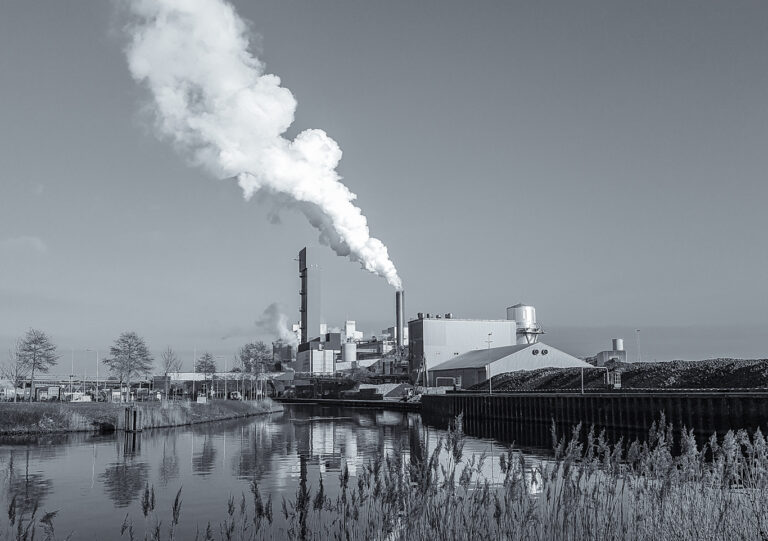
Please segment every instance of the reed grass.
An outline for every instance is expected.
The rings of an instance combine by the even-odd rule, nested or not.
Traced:
[[[465,456],[461,416],[429,453],[422,442],[420,452],[406,455],[400,448],[371,460],[353,480],[344,465],[338,477],[338,494],[330,498],[322,480],[313,492],[303,476],[292,499],[280,501],[281,522],[274,520],[271,496],[265,498],[254,481],[249,495],[230,496],[218,525],[198,528],[196,539],[247,540],[274,539],[309,540],[344,539],[411,540],[415,539],[476,540],[522,539],[527,540],[667,540],[768,539],[768,444],[759,430],[751,436],[742,430],[727,432],[720,441],[715,436],[698,446],[691,430],[681,429],[677,444],[680,453],[673,454],[673,428],[662,418],[650,428],[646,442],[608,444],[604,436],[591,430],[582,438],[579,426],[567,437],[558,437],[553,430],[553,459],[531,461],[513,448],[498,457],[502,480],[493,484],[482,474],[487,455]],[[155,509],[154,489],[147,484],[142,501],[143,524],[128,517],[114,529],[127,539],[161,540],[178,538],[177,529],[183,517],[181,489],[170,510]],[[31,527],[47,527],[42,518],[16,516],[13,501],[8,512],[10,538],[19,539]]]

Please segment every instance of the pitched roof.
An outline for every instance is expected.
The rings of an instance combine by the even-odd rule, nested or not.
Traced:
[[[457,356],[430,369],[432,371],[459,368],[477,368],[484,367],[490,363],[494,362],[532,346],[543,346],[542,342],[533,344],[527,344],[497,347],[495,348],[474,350]]]

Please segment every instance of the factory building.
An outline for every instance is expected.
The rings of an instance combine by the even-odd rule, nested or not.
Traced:
[[[381,330],[381,335],[386,338],[386,340],[396,344],[397,340],[397,333],[398,327],[394,326]],[[408,328],[404,326],[403,333],[403,346],[409,346],[408,333]]]
[[[604,366],[611,361],[626,362],[626,352],[624,349],[624,343],[622,338],[614,338],[612,341],[612,349],[599,352],[593,357],[587,358],[586,361],[595,366],[603,367]]]
[[[476,320],[455,318],[449,313],[444,316],[419,313],[417,318],[408,322],[409,352],[409,370],[414,381],[425,381],[424,376],[436,366],[467,352],[488,347],[489,340],[496,347],[517,345],[517,326],[515,320]]]
[[[299,344],[296,359],[295,368],[296,372],[319,374],[334,374],[336,371],[336,362],[337,356],[341,354],[342,348],[341,333],[326,333],[307,342]]]
[[[459,388],[467,388],[487,380],[491,377],[505,373],[523,370],[532,370],[549,367],[565,368],[576,367],[591,367],[588,363],[541,342],[526,344],[517,344],[500,347],[472,350],[431,368],[429,374],[430,385],[455,385]]]
[[[306,247],[299,252],[298,260],[300,283],[300,313],[301,321],[297,328],[300,334],[294,367],[297,372],[320,374],[333,374],[341,370],[348,370],[361,367],[367,368],[383,361],[385,357],[396,356],[397,362],[389,361],[389,374],[396,370],[390,365],[398,363],[398,372],[404,372],[405,368],[399,368],[407,344],[408,330],[404,328],[405,296],[402,290],[395,291],[395,326],[388,330],[388,339],[378,340],[375,336],[368,340],[363,340],[363,333],[356,330],[354,321],[346,321],[343,332],[329,333],[327,324],[323,322],[321,291],[321,268],[312,261],[312,250]]]

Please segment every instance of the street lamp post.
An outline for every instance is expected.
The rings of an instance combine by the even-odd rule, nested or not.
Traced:
[[[69,377],[70,387],[69,392],[70,390],[70,396],[74,395],[73,394],[73,388],[74,366],[74,349],[72,349],[71,352],[71,369]]]
[[[95,398],[98,403],[98,396],[99,391],[98,382],[99,373],[98,375],[99,365],[99,351],[96,349],[93,349],[89,348],[85,350],[88,352],[95,352],[96,354],[96,366],[95,389]]]
[[[492,337],[492,332],[489,332],[487,340],[486,340],[488,348],[488,365],[487,372],[488,370],[489,390],[489,394],[492,394],[492,380],[490,350],[490,346],[492,342],[491,335]]]

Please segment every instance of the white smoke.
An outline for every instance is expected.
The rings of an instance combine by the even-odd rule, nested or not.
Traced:
[[[281,309],[279,303],[272,303],[266,308],[261,316],[255,322],[257,329],[263,333],[279,338],[285,343],[294,347],[298,345],[298,339],[295,333],[291,329],[290,321],[287,315]]]
[[[401,281],[383,243],[370,235],[366,218],[352,202],[356,197],[343,183],[335,170],[343,154],[337,143],[322,130],[309,128],[291,140],[282,136],[293,122],[297,103],[290,91],[281,86],[278,76],[265,73],[264,64],[250,53],[246,26],[229,4],[221,0],[129,0],[127,7],[134,17],[128,28],[131,40],[126,52],[130,70],[134,79],[145,84],[153,95],[158,131],[217,177],[235,178],[248,200],[259,190],[281,196],[288,196],[320,233],[320,241],[331,246],[336,253],[359,263],[367,270],[383,277],[395,288],[401,289]]]

